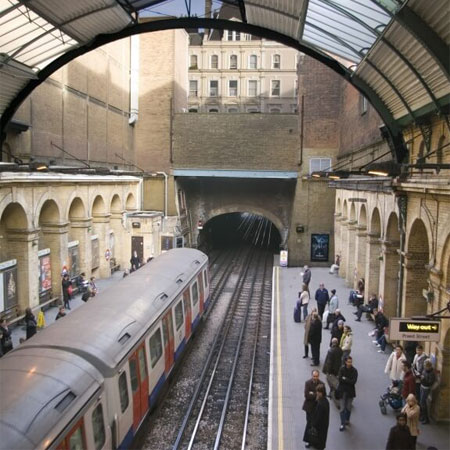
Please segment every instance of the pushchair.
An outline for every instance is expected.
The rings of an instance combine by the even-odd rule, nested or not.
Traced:
[[[402,406],[401,385],[399,381],[393,381],[392,385],[388,387],[385,393],[380,396],[379,404],[380,410],[383,415],[387,414],[387,404],[395,411],[401,410]]]

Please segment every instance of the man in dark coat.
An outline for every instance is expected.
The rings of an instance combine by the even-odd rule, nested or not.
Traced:
[[[375,309],[373,312],[375,316],[375,320],[376,332],[375,336],[376,340],[380,339],[384,332],[385,327],[388,327],[389,323],[388,319],[386,318],[382,312]]]
[[[413,450],[415,447],[411,436],[410,431],[407,425],[407,419],[406,414],[402,413],[397,415],[397,425],[391,428],[386,446],[386,450]]]
[[[64,274],[63,276],[62,283],[62,291],[63,295],[64,307],[70,310],[70,306],[69,302],[70,298],[69,288],[72,284],[68,274]]]
[[[312,370],[312,379],[305,381],[304,396],[305,398],[302,409],[306,412],[307,427],[310,422],[314,411],[316,406],[316,390],[319,385],[325,385],[319,378],[320,375],[318,370]]]
[[[339,345],[339,342],[337,338],[332,338],[331,345],[329,349],[322,369],[323,373],[327,375],[327,381],[330,388],[330,392],[329,396],[334,399],[334,391],[336,390],[338,382],[338,378],[337,378],[341,365],[343,352]]]
[[[315,295],[315,300],[317,301],[318,313],[322,321],[324,311],[326,306],[329,301],[329,294],[327,289],[325,288],[323,283],[320,283],[319,288],[316,292]]]
[[[326,445],[329,423],[329,403],[326,397],[326,391],[324,385],[319,385],[316,390],[316,405],[312,415],[309,429],[305,429],[305,434],[304,439],[306,442],[305,447],[308,448],[313,445],[315,449],[321,450],[325,449]],[[314,430],[314,434],[310,434],[312,429]]]
[[[341,397],[341,407],[340,416],[341,422],[340,431],[344,431],[346,426],[349,425],[350,421],[351,411],[353,399],[356,395],[355,390],[355,386],[358,376],[358,371],[353,366],[352,361],[352,357],[348,356],[344,364],[340,369],[338,375],[338,390]]]
[[[307,265],[304,266],[304,271],[302,275],[302,280],[304,285],[305,283],[308,288],[309,288],[309,284],[311,279],[311,271]]]
[[[312,314],[312,320],[309,331],[308,340],[311,347],[312,359],[311,366],[318,366],[320,362],[320,346],[322,335],[322,323],[317,312]]]

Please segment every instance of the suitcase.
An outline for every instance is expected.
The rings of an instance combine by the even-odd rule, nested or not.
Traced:
[[[297,304],[294,308],[294,312],[293,316],[294,318],[294,322],[299,323],[301,322],[301,313],[300,309]]]

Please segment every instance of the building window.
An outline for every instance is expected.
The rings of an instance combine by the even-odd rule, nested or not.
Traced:
[[[189,83],[189,96],[192,97],[198,97],[198,81],[196,80],[190,80]]]
[[[278,107],[274,107],[270,108],[270,113],[281,113],[281,109]]]
[[[211,69],[218,69],[218,55],[212,55],[211,58]]]
[[[188,111],[190,113],[196,113],[198,112],[198,108],[196,107],[190,107]]]
[[[213,108],[209,108],[208,111],[210,113],[217,113],[219,112],[218,108],[214,107]]]
[[[280,80],[272,80],[271,83],[271,96],[274,97],[280,97]]]
[[[331,169],[331,158],[311,158],[310,161],[310,176],[313,172],[330,171]]]
[[[241,39],[241,33],[239,32],[229,30],[225,32],[226,40],[231,41],[240,41]]]
[[[236,107],[229,107],[228,109],[228,113],[238,113],[238,108]]]
[[[361,94],[360,97],[360,114],[363,115],[366,113],[367,113],[368,103],[366,97]]]
[[[237,97],[238,91],[238,81],[236,80],[229,80],[229,96],[232,97]]]
[[[298,113],[298,106],[295,104],[291,104],[291,112],[295,114]]]
[[[218,95],[218,80],[210,80],[210,94],[209,92],[210,97],[217,97]]]
[[[230,69],[237,69],[237,55],[231,55],[230,58]]]
[[[247,113],[257,113],[259,112],[258,108],[254,107],[250,107],[248,108],[247,109]]]
[[[189,69],[191,70],[195,70],[198,69],[198,62],[197,55],[194,55],[194,54],[190,56],[190,65]]]
[[[248,85],[248,96],[251,97],[256,97],[257,95],[257,80],[249,80]]]
[[[249,69],[257,69],[257,55],[250,55],[249,60]]]
[[[281,67],[281,56],[279,54],[275,54],[274,56],[273,54],[272,65],[272,69],[280,69]]]

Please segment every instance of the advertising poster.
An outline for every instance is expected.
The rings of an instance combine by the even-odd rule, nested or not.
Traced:
[[[286,250],[281,250],[280,253],[280,267],[287,267],[288,263],[288,251]]]
[[[68,269],[69,277],[72,278],[76,277],[79,273],[78,264],[78,245],[73,245],[68,248]]]
[[[4,305],[5,311],[17,305],[18,301],[17,296],[17,268],[18,267],[14,266],[3,271],[3,287]]]
[[[39,290],[40,294],[41,294],[51,289],[51,266],[50,253],[39,257],[40,278],[39,279]]]
[[[328,261],[329,247],[329,234],[311,234],[311,261]]]

